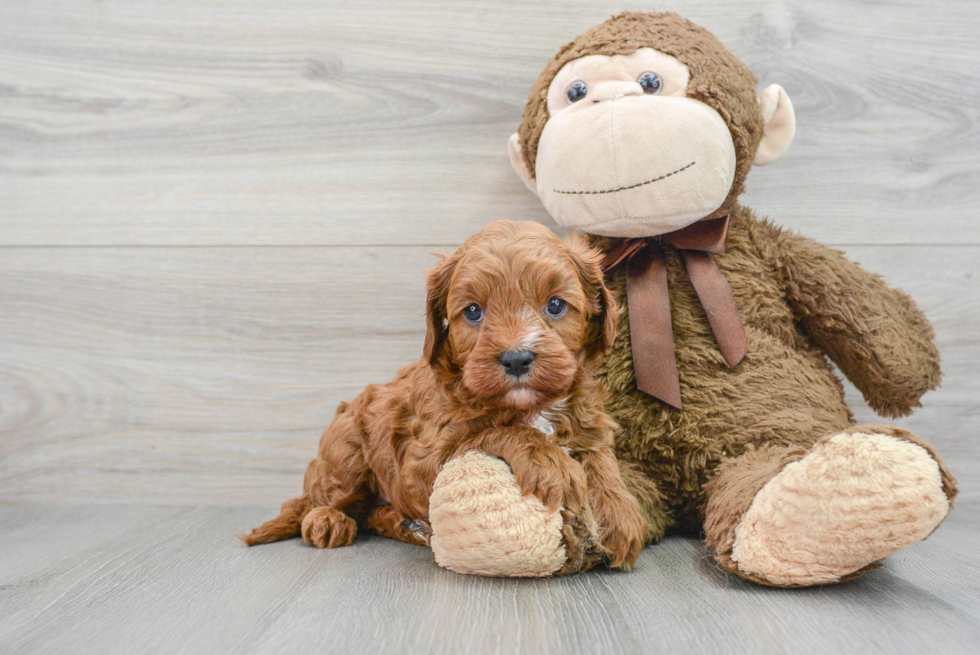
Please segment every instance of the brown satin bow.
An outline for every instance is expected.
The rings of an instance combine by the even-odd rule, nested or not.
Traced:
[[[679,230],[657,237],[619,240],[608,252],[604,260],[604,269],[609,271],[626,259],[627,292],[634,374],[639,389],[679,409],[682,405],[672,328],[664,247],[676,249],[683,261],[689,278],[699,297],[720,350],[729,367],[737,366],[747,352],[748,343],[732,290],[710,253],[727,253],[726,239],[729,225],[729,215],[716,219],[699,221]]]

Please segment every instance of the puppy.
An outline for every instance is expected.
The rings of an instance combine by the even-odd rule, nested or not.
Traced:
[[[599,254],[575,238],[566,243],[540,224],[497,221],[473,236],[429,273],[427,289],[427,330],[423,358],[401,369],[391,383],[369,386],[352,403],[341,405],[320,439],[319,453],[306,470],[303,496],[283,503],[281,514],[241,538],[249,546],[299,536],[319,548],[351,545],[360,526],[383,536],[417,544],[427,544],[428,501],[437,475],[444,463],[468,450],[478,450],[508,462],[523,493],[536,495],[548,508],[579,512],[586,498],[601,531],[601,546],[610,566],[630,568],[643,547],[644,525],[638,503],[624,485],[613,451],[614,422],[604,413],[604,397],[592,378],[599,359],[610,347],[616,331],[617,307],[603,280]]]

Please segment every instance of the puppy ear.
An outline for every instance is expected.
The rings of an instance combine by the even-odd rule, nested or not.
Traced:
[[[438,361],[448,336],[447,313],[446,307],[450,281],[458,259],[456,255],[447,257],[442,255],[437,266],[429,272],[427,280],[427,291],[426,314],[427,329],[424,346],[423,356],[428,363],[434,366]]]
[[[584,237],[574,234],[567,240],[572,261],[575,266],[582,284],[590,303],[590,331],[587,341],[586,347],[589,358],[604,354],[609,351],[615,339],[619,312],[618,304],[605,283],[602,265],[603,256],[600,251],[589,246]]]

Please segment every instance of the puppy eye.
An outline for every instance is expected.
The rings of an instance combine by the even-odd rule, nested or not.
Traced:
[[[637,81],[640,85],[646,94],[655,94],[659,93],[663,86],[662,81],[658,74],[651,71],[647,71],[642,73],[638,76]]]
[[[581,80],[576,80],[570,84],[566,92],[566,96],[569,102],[572,103],[579,101],[587,95],[588,89],[586,83]]]
[[[463,309],[462,313],[465,320],[473,325],[482,321],[484,314],[482,308],[478,305],[474,303]]]
[[[546,306],[545,311],[549,316],[557,318],[563,315],[567,309],[567,305],[566,301],[556,297],[549,300]]]

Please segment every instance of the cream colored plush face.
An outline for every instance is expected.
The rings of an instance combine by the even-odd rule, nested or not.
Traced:
[[[628,56],[591,55],[571,62],[562,68],[549,87],[548,108],[551,117],[541,135],[536,162],[536,192],[549,212],[561,226],[606,236],[627,237],[653,236],[679,229],[710,214],[724,202],[732,185],[736,166],[736,151],[726,123],[715,110],[686,96],[689,74],[686,66],[673,57],[645,47]],[[646,93],[637,79],[648,70],[658,74],[662,87],[654,94]],[[567,99],[568,86],[580,80],[588,87],[586,95],[574,103]]]

